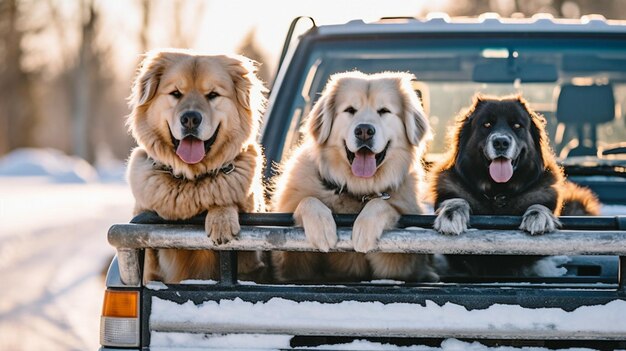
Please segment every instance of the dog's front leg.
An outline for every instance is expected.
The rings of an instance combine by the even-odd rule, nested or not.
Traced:
[[[209,237],[217,244],[221,244],[226,243],[235,237],[240,232],[240,228],[238,216],[238,208],[233,205],[231,206],[211,206],[208,210],[205,221],[205,229]]]
[[[319,199],[312,197],[307,197],[301,200],[293,214],[296,224],[304,227],[306,237],[315,247],[324,252],[328,252],[330,248],[335,246],[338,239],[337,237],[336,224],[332,216],[331,210],[323,203]]]
[[[354,224],[352,236],[352,240],[355,251],[365,253],[377,248],[377,242],[384,230],[393,227],[397,222],[400,216],[396,209],[391,206],[387,200],[377,198],[369,201],[364,207],[358,216]]]
[[[443,201],[436,212],[437,216],[433,225],[434,229],[443,234],[450,235],[458,235],[467,230],[469,222],[470,212],[470,205],[466,200],[459,198],[454,198]]]
[[[526,231],[532,235],[536,235],[554,231],[561,226],[561,224],[558,219],[553,213],[552,211],[545,206],[539,204],[535,204],[528,207],[523,216],[522,222],[519,229]]]

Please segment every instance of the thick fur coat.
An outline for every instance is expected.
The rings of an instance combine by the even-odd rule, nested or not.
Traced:
[[[469,109],[458,117],[452,134],[449,153],[442,162],[434,166],[432,173],[432,191],[437,216],[434,228],[444,234],[457,235],[468,229],[469,215],[509,215],[524,216],[520,228],[530,234],[537,235],[556,230],[560,225],[556,216],[576,214],[597,215],[599,207],[596,197],[588,190],[565,181],[562,170],[557,164],[545,130],[545,120],[531,109],[523,98],[515,96],[501,98],[477,96]],[[508,257],[448,256],[453,267],[475,274],[521,273],[524,268],[536,261],[537,257]],[[570,208],[579,211],[570,214]]]
[[[358,71],[333,75],[311,112],[304,130],[305,140],[282,166],[274,185],[273,210],[279,212],[293,212],[296,223],[304,227],[306,238],[322,251],[327,251],[337,243],[336,226],[331,213],[359,214],[354,224],[352,239],[356,253],[316,253],[274,252],[272,256],[275,278],[280,281],[355,281],[386,278],[414,281],[439,279],[430,267],[430,256],[411,254],[390,254],[373,252],[384,229],[393,228],[401,214],[418,214],[422,212],[419,193],[423,173],[421,159],[424,141],[429,136],[429,124],[416,95],[411,88],[411,76],[407,74],[389,73],[366,75]],[[383,193],[390,195],[387,200]]]
[[[206,212],[205,228],[208,236],[216,243],[228,242],[239,233],[238,212],[264,211],[264,198],[261,174],[263,163],[261,148],[256,142],[261,111],[264,107],[263,86],[256,76],[253,62],[241,56],[210,56],[182,50],[167,50],[148,53],[139,68],[130,99],[131,111],[127,123],[139,146],[133,150],[129,160],[127,177],[136,201],[134,213],[153,211],[165,219],[185,219]],[[174,283],[186,279],[219,279],[218,258],[215,252],[206,250],[167,250],[147,250],[145,280],[162,280],[167,283]],[[239,272],[246,278],[253,277],[263,266],[258,253],[246,252],[239,255]]]

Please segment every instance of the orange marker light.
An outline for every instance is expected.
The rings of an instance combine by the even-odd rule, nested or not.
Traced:
[[[106,290],[105,293],[103,307],[102,316],[107,317],[134,318],[138,318],[138,311],[139,293],[135,291],[118,291]]]

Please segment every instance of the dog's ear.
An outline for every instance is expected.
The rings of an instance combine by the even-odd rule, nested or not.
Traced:
[[[472,103],[470,107],[463,112],[457,118],[457,124],[460,124],[459,128],[459,134],[469,133],[470,125],[474,116],[480,108],[484,106],[488,101],[493,100],[493,98],[484,95],[479,92],[475,94],[472,98]]]
[[[547,138],[547,136],[544,131],[547,123],[544,117],[531,109],[527,101],[519,95],[513,97],[514,102],[519,105],[522,111],[528,114],[531,122],[529,128],[531,136],[538,150],[540,150],[541,143]]]
[[[472,97],[472,105],[473,109],[474,109],[486,101],[488,98],[479,92]]]
[[[536,150],[541,156],[541,162],[540,169],[541,167],[543,170],[544,162],[549,161],[553,158],[546,130],[547,121],[543,116],[531,109],[528,103],[525,99],[518,95],[515,98],[516,101],[525,112],[527,112],[530,118],[530,132],[533,143]]]
[[[421,141],[431,139],[430,125],[422,104],[417,94],[412,87],[411,81],[415,77],[408,74],[400,78],[400,90],[404,98],[404,123],[407,136],[410,143],[414,145],[420,145]]]
[[[219,56],[223,64],[226,68],[233,82],[235,91],[235,97],[239,114],[242,118],[241,125],[245,127],[244,132],[256,138],[258,132],[260,120],[266,104],[266,100],[264,95],[267,91],[264,84],[257,76],[258,67],[258,63],[244,56],[239,55]]]
[[[150,102],[156,94],[160,81],[162,75],[168,63],[168,55],[169,53],[161,51],[152,51],[145,54],[144,57],[137,70],[137,74],[132,86],[131,96],[129,98],[129,104],[132,110],[142,106],[143,106]]]
[[[307,128],[310,134],[314,137],[318,144],[324,144],[327,140],[329,138],[335,116],[335,106],[336,96],[340,82],[339,80],[331,78],[324,89],[321,97],[318,99],[307,117]]]
[[[141,116],[146,107],[155,96],[162,76],[170,61],[169,55],[173,55],[173,53],[155,50],[145,54],[144,58],[138,67],[136,76],[132,85],[131,94],[128,99],[128,102],[131,112],[127,117],[126,124],[130,133],[138,140],[135,130],[138,116]]]
[[[329,96],[323,94],[316,102],[309,114],[308,119],[307,127],[311,135],[314,137],[318,144],[324,144],[327,140],[329,138],[332,125],[334,109],[328,107],[329,101]]]
[[[459,153],[459,150],[465,147],[472,133],[471,131],[472,127],[471,125],[478,108],[486,102],[487,98],[477,93],[472,99],[472,105],[468,108],[461,111],[455,119],[455,124],[454,128],[449,129],[448,139],[449,145],[449,156],[445,162],[445,168],[449,168],[459,164],[460,162],[459,158],[465,155]]]
[[[231,56],[223,56],[220,58],[224,61],[235,87],[236,99],[240,106],[250,113],[256,113],[261,112],[265,106],[265,98],[263,94],[267,92],[264,83],[257,77],[258,63],[244,56],[237,55]]]
[[[472,104],[462,115],[457,118],[457,122],[462,122],[464,127],[469,128],[469,124],[471,123],[473,117],[480,108],[485,106],[489,101],[493,101],[494,97],[484,95],[479,92],[474,94],[472,98]]]

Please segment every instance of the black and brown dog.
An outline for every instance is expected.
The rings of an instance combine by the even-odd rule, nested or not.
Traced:
[[[530,109],[527,102],[520,95],[501,98],[480,96],[474,98],[473,104],[468,111],[459,116],[452,137],[450,151],[444,161],[434,167],[432,172],[434,203],[437,215],[434,228],[443,234],[458,235],[467,230],[470,213],[477,215],[513,215],[524,216],[519,228],[533,235],[554,231],[560,226],[557,215],[598,215],[599,203],[592,192],[565,181],[562,170],[557,164],[545,131],[545,119]],[[484,275],[493,274],[517,274],[537,260],[537,257],[449,256],[451,268],[472,274]]]

